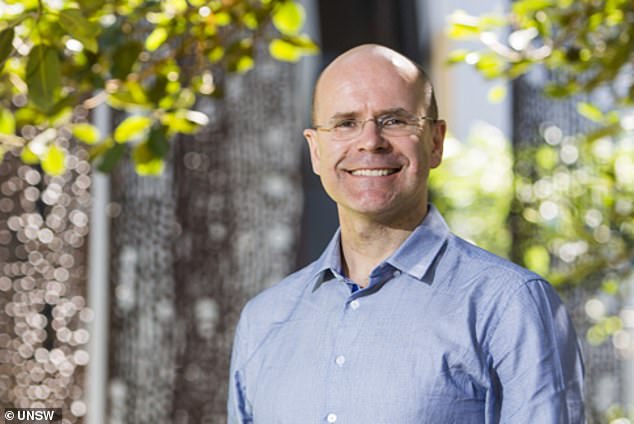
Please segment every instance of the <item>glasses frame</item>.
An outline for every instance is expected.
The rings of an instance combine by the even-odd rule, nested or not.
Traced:
[[[363,120],[353,119],[349,119],[355,121],[360,125],[357,133],[348,137],[338,139],[344,141],[353,139],[362,134],[366,123],[371,121],[375,122],[380,133],[383,133],[385,128],[382,120],[384,120],[395,117],[392,115],[385,116],[380,116]],[[434,123],[438,122],[441,119],[427,116],[418,116],[410,118],[400,118],[408,122],[406,126],[416,126],[421,130],[421,122],[428,121]],[[332,132],[337,128],[334,126],[313,125],[313,129],[317,131]]]

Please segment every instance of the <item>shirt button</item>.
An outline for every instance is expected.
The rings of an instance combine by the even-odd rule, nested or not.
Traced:
[[[336,414],[332,413],[331,413],[327,415],[327,422],[330,423],[335,423],[337,419],[337,418]]]
[[[339,367],[343,366],[346,360],[346,358],[342,355],[340,355],[336,357],[335,362]]]
[[[358,300],[354,300],[350,303],[350,307],[354,310],[358,309],[360,305],[360,302]]]
[[[396,277],[400,276],[401,275],[401,271],[400,270],[396,270],[393,272],[393,276]]]

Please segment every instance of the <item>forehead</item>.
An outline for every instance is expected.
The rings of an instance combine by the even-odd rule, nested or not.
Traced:
[[[415,113],[422,107],[422,93],[418,71],[417,67],[403,57],[361,56],[334,63],[325,70],[320,79],[315,94],[315,115],[317,119],[327,119],[336,114],[371,114],[385,110],[402,109]]]

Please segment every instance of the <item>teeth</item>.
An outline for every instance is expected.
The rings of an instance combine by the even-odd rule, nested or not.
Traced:
[[[352,175],[363,176],[386,176],[396,172],[398,170],[392,169],[357,169],[359,170],[355,170],[351,171]]]

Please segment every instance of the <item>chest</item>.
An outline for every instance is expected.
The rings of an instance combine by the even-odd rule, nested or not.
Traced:
[[[453,422],[460,416],[460,422],[470,422],[468,417],[482,423],[486,390],[485,372],[479,347],[474,345],[475,336],[467,313],[447,307],[439,309],[422,297],[411,299],[392,299],[388,296],[366,296],[326,308],[309,306],[278,325],[271,331],[249,363],[246,372],[249,398],[253,405],[256,422],[268,423],[325,422],[335,414],[338,423],[388,423]]]

